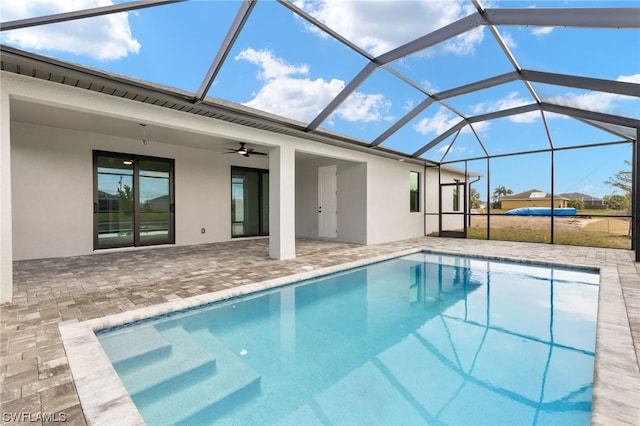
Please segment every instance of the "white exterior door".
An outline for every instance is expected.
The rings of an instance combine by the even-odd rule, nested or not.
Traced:
[[[318,235],[321,238],[337,238],[337,165],[318,167],[318,218],[319,222]]]

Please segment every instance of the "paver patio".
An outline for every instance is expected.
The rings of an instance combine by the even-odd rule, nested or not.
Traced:
[[[193,296],[359,260],[417,247],[433,251],[555,264],[601,268],[601,276],[608,284],[601,287],[596,364],[596,380],[603,383],[594,387],[594,414],[591,421],[596,424],[640,424],[640,375],[638,365],[640,357],[640,265],[632,261],[632,251],[624,250],[506,242],[425,237],[392,243],[368,246],[303,239],[297,240],[297,258],[283,261],[269,259],[267,239],[245,240],[185,247],[162,247],[102,253],[84,256],[14,262],[14,284],[16,289],[13,303],[1,305],[0,326],[0,368],[2,424],[22,423],[45,424],[63,421],[67,424],[86,424],[58,327],[60,322],[70,320],[82,321]]]

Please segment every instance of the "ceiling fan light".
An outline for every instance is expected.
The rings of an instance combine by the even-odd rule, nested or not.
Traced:
[[[246,148],[243,147],[236,151],[236,152],[241,155],[246,155],[248,153]]]

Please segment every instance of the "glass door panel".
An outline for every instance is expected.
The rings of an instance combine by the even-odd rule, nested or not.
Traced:
[[[96,248],[104,248],[130,246],[134,244],[134,209],[133,184],[134,172],[132,159],[128,157],[103,156],[99,155],[96,159],[97,200],[94,204],[94,212],[97,217]]]
[[[269,197],[268,188],[268,171],[255,169],[234,168],[232,170],[232,237],[260,236],[268,235],[268,201]]]
[[[94,153],[95,190],[94,197],[94,249],[174,243],[173,178],[173,160],[144,157],[124,154],[97,152]]]
[[[140,245],[164,244],[172,242],[172,214],[171,210],[172,202],[170,198],[170,180],[171,164],[167,162],[143,159],[139,163],[139,203],[140,207],[139,220],[139,231]]]

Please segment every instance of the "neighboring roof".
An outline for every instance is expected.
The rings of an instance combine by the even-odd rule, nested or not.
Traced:
[[[35,27],[58,25],[98,16],[135,10],[142,16],[149,7],[154,13],[196,11],[187,7],[208,7],[211,19],[218,18],[217,9],[237,4],[237,14],[221,26],[228,29],[225,37],[214,48],[217,52],[196,91],[170,87],[48,57],[2,45],[2,70],[199,115],[283,134],[301,136],[311,140],[372,152],[442,162],[463,151],[471,159],[501,154],[483,134],[489,123],[509,121],[509,125],[530,123],[533,115],[541,135],[549,135],[542,149],[552,149],[555,129],[548,125],[548,118],[558,115],[574,118],[575,124],[597,130],[608,136],[604,143],[635,140],[640,122],[640,113],[624,114],[608,109],[609,102],[585,105],[579,102],[586,96],[604,95],[609,100],[623,98],[637,101],[640,96],[640,86],[633,78],[640,73],[638,69],[621,74],[614,63],[606,76],[585,74],[579,65],[599,60],[590,47],[571,51],[573,69],[557,70],[551,65],[558,60],[553,54],[544,65],[532,60],[526,69],[519,61],[527,62],[529,52],[526,48],[516,49],[515,32],[535,28],[539,33],[580,29],[616,31],[616,35],[630,35],[626,60],[634,64],[637,48],[633,30],[640,29],[640,7],[571,7],[571,1],[559,7],[542,2],[541,7],[513,7],[512,1],[483,7],[479,0],[452,2],[460,10],[424,33],[414,33],[418,25],[386,27],[386,34],[369,34],[378,38],[391,38],[398,28],[410,29],[411,36],[401,44],[389,44],[384,51],[375,51],[330,19],[331,14],[321,14],[306,2],[279,1],[205,2],[181,2],[158,0],[154,2],[125,2],[106,7],[1,22],[2,35]],[[217,84],[222,70],[240,57],[236,43],[247,32],[266,29],[258,25],[265,14],[277,10],[283,19],[269,31],[277,34],[285,24],[300,29],[301,38],[295,40],[297,51],[323,53],[314,47],[302,44],[309,34],[319,34],[361,67],[347,77],[331,75],[341,58],[321,57],[316,65],[328,73],[321,76],[305,76],[296,80],[310,83],[339,81],[345,83],[337,93],[313,92],[327,98],[324,108],[312,118],[303,120],[293,117],[302,106],[290,105],[289,114],[266,107],[254,108],[250,102],[210,96],[222,85]],[[345,117],[350,133],[334,131],[341,107],[358,98],[366,85],[368,94],[390,98],[401,90],[411,90],[411,95],[393,103],[398,110],[377,121],[386,128],[367,139],[356,132],[375,127],[371,121],[356,121],[356,112]],[[455,48],[458,41],[483,37],[487,43],[471,62],[453,67],[462,76],[459,83],[438,88],[431,82],[440,68],[449,69],[461,59],[455,58],[442,68],[445,58],[431,56],[436,48]],[[361,19],[368,18],[384,4],[390,20],[400,8],[414,7],[414,17],[430,16],[425,9],[436,2],[381,2],[357,8]],[[462,99],[473,100],[479,108],[488,91],[500,91],[504,101],[478,109],[458,106]],[[160,49],[167,67],[177,71],[193,68],[189,62],[181,61]],[[182,33],[177,29],[175,44],[201,42],[209,37],[188,34],[188,39],[178,40]],[[489,50],[499,56],[500,66],[481,74],[480,69],[498,63],[485,56]],[[391,81],[398,89],[385,92],[377,85],[380,79]],[[293,59],[279,62],[288,74],[295,68]],[[222,25],[194,26],[193,30],[213,31]],[[175,26],[191,21],[185,14],[175,18]],[[540,37],[530,39],[536,43],[554,45],[552,40]],[[510,140],[509,149],[515,152],[527,152],[517,144]],[[465,150],[465,139],[476,144],[476,151]],[[149,27],[154,27],[153,14],[145,15]],[[210,44],[207,51],[198,53],[207,58],[213,57]],[[361,98],[363,109],[372,98]],[[513,86],[518,88],[518,97],[511,96]],[[576,42],[592,39],[574,36]],[[451,119],[438,121],[444,114]]]
[[[601,198],[581,193],[573,192],[571,193],[566,193],[558,194],[559,197],[563,197],[572,200],[594,201],[599,201],[603,200]]]
[[[499,201],[512,200],[525,200],[530,201],[528,200],[545,199],[551,199],[552,197],[551,193],[546,192],[535,189],[531,189],[533,190],[526,191],[518,194],[514,194],[500,197]],[[568,199],[559,195],[554,195],[553,199]]]

